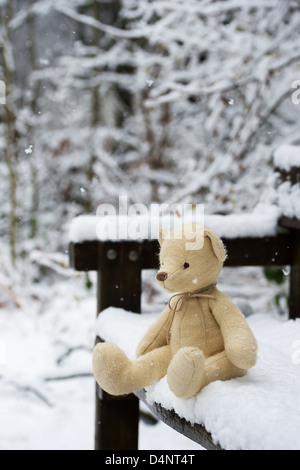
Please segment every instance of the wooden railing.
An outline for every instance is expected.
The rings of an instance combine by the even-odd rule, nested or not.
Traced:
[[[141,302],[142,270],[147,269],[157,269],[159,246],[157,240],[146,240],[141,242],[129,241],[101,241],[78,243],[71,243],[69,250],[70,254],[71,266],[78,271],[98,271],[98,299],[97,314],[111,306],[120,308],[137,313],[141,313]],[[228,257],[225,266],[230,267],[253,266],[290,266],[290,281],[289,314],[290,318],[294,319],[300,316],[300,224],[298,220],[284,218],[279,222],[283,232],[274,237],[262,238],[247,238],[223,239],[228,251]],[[96,420],[95,449],[100,450],[132,450],[137,449],[138,441],[139,399],[146,401],[144,391],[124,397],[112,397],[96,386]],[[154,405],[151,409],[158,418],[208,449],[218,449],[208,432],[200,425],[192,426],[186,421],[180,418],[174,413]]]

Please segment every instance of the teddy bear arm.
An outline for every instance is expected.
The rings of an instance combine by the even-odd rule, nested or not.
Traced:
[[[169,307],[166,307],[158,318],[150,327],[140,342],[137,349],[137,356],[139,357],[159,347],[167,345],[168,339],[172,318],[171,312]]]
[[[226,354],[231,363],[238,368],[246,370],[254,366],[256,362],[257,352],[257,344],[254,336],[243,315],[237,307],[227,295],[221,294],[218,299],[210,302],[210,308],[221,330],[224,342]]]

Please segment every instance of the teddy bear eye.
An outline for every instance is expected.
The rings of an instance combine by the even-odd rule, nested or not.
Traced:
[[[190,268],[188,267],[190,266],[189,263],[185,262],[187,263],[184,263],[184,269]]]

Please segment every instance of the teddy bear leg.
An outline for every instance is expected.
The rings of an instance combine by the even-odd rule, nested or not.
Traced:
[[[159,380],[166,374],[171,358],[171,350],[170,346],[164,346],[156,349],[148,353],[134,361],[129,360],[124,352],[116,345],[109,343],[101,343],[96,346],[93,357],[93,369],[96,380],[102,389],[112,395],[126,395],[150,385]]]
[[[205,370],[203,386],[202,388],[207,385],[214,381],[220,380],[223,381],[229,380],[233,378],[245,376],[248,370],[241,369],[233,365],[228,359],[225,351],[222,352],[210,357],[205,360]]]
[[[176,353],[171,362],[167,372],[167,381],[172,392],[177,396],[185,399],[190,398],[198,393],[202,386],[204,377],[205,359],[203,352],[199,349],[195,347],[183,347]]]

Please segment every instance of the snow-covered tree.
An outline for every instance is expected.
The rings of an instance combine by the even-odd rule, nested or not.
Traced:
[[[99,67],[99,83],[107,89],[115,85],[117,89],[125,90],[131,105],[123,130],[136,142],[129,148],[120,145],[114,153],[119,165],[134,182],[140,196],[147,194],[148,202],[154,199],[171,201],[200,200],[209,205],[211,211],[231,211],[253,206],[258,198],[269,168],[273,150],[284,138],[293,139],[297,130],[299,111],[291,102],[291,85],[299,70],[300,56],[298,49],[300,12],[298,1],[265,1],[253,2],[221,1],[217,2],[194,0],[188,3],[180,0],[169,2],[123,0],[117,27],[111,28],[98,21],[64,6],[57,8],[67,16],[102,32],[107,41],[111,38],[113,45],[104,53],[96,54],[92,62]]]
[[[284,141],[298,142],[299,108],[291,102],[292,84],[300,72],[299,36],[300,12],[299,2],[294,0],[226,1],[200,0],[183,1],[141,0],[25,0],[7,3],[3,0],[1,4],[2,32],[8,39],[4,43],[15,63],[10,72],[8,88],[12,90],[16,131],[14,142],[18,150],[10,152],[11,160],[3,159],[8,147],[4,132],[7,119],[1,124],[3,153],[0,158],[1,175],[10,175],[3,183],[5,194],[11,194],[1,211],[4,227],[7,215],[11,213],[10,245],[17,245],[12,237],[19,227],[20,239],[36,238],[39,245],[55,250],[64,246],[67,240],[59,236],[74,215],[88,212],[95,213],[97,206],[103,202],[116,203],[119,195],[127,194],[131,202],[149,204],[153,201],[205,203],[207,212],[225,212],[251,210],[260,197],[271,163],[274,149]],[[6,5],[10,8],[10,18],[4,22]],[[2,60],[2,77],[6,62]]]

